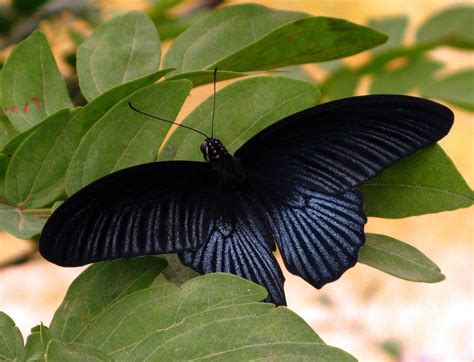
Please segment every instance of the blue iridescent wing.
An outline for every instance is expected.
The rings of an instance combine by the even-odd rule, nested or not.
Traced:
[[[350,191],[337,195],[327,195],[312,191],[299,186],[285,199],[268,201],[269,221],[273,227],[275,238],[288,271],[301,277],[317,288],[337,279],[348,269],[356,264],[359,249],[365,243],[364,228],[366,218],[363,212],[363,197],[359,191]]]
[[[247,171],[265,177],[268,183],[284,181],[326,194],[336,194],[353,189],[377,175],[390,165],[425,147],[438,141],[447,134],[453,122],[453,113],[447,108],[434,102],[415,97],[392,95],[376,95],[349,98],[326,103],[292,115],[268,127],[253,137],[235,153]]]
[[[106,260],[152,254],[172,253],[196,248],[207,239],[214,219],[213,214],[216,201],[215,197],[218,186],[218,177],[209,164],[198,162],[175,161],[171,162],[156,162],[128,168],[109,175],[90,184],[65,201],[49,218],[41,234],[39,245],[40,252],[45,259],[62,266],[76,266]]]
[[[210,236],[202,246],[192,251],[187,251],[179,254],[181,261],[189,267],[202,274],[217,272],[227,272],[247,279],[265,287],[269,293],[267,301],[280,305],[286,304],[283,288],[284,278],[280,268],[272,252],[274,240],[267,213],[258,197],[251,192],[239,190],[231,193],[223,193],[217,217],[212,227]]]

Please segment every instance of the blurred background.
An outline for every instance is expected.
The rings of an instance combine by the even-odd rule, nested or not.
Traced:
[[[386,234],[413,245],[438,264],[447,278],[439,284],[420,284],[401,280],[360,264],[346,272],[341,279],[317,291],[299,278],[287,274],[286,291],[289,307],[305,319],[327,343],[344,349],[363,361],[472,361],[474,357],[474,273],[473,214],[471,208],[436,214],[393,220],[370,218],[366,231]],[[158,26],[164,50],[169,46],[169,42],[188,26],[206,15],[213,7],[246,2],[233,0],[223,1],[202,0],[197,1],[160,0],[138,1],[127,0],[97,1],[68,0],[54,1],[15,1],[17,8],[13,10],[10,1],[0,1],[0,63],[4,62],[13,45],[38,28],[45,32],[76,104],[84,102],[77,88],[77,80],[74,70],[74,55],[78,45],[98,24],[127,10],[138,9],[146,10]],[[84,269],[80,268],[64,269],[45,262],[35,252],[30,242],[17,239],[5,233],[0,233],[0,309],[11,316],[26,337],[30,328],[42,321],[48,325],[55,309],[59,306],[69,284]],[[415,31],[424,21],[435,13],[450,7],[469,4],[465,1],[447,0],[263,0],[254,2],[281,9],[307,12],[311,14],[343,18],[361,24],[384,17],[406,15],[410,21],[402,44],[413,44]],[[469,184],[474,186],[473,159],[473,146],[474,120],[471,112],[450,105],[456,115],[456,121],[450,135],[440,142]],[[430,58],[444,62],[446,72],[472,67],[474,62],[472,52],[442,47],[429,52]],[[334,65],[328,64],[321,66],[307,65],[291,70],[291,75],[312,79],[319,84],[323,83]],[[203,86],[193,90],[179,116],[180,120],[213,92],[211,86]],[[343,60],[350,66],[355,68],[367,62],[369,51]],[[356,90],[356,94],[366,94],[368,90],[368,79],[362,79]],[[474,27],[474,18],[469,25]],[[416,90],[409,93],[416,95]]]

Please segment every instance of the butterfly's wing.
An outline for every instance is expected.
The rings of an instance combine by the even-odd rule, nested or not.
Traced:
[[[448,108],[433,102],[411,96],[375,96],[355,97],[328,103],[306,110],[286,118],[260,132],[240,148],[235,155],[240,161],[250,181],[262,197],[269,216],[267,221],[271,225],[283,259],[289,271],[302,277],[317,288],[340,277],[345,271],[356,263],[358,252],[365,240],[363,230],[366,218],[363,212],[363,196],[355,188],[397,161],[438,140],[448,133],[453,121],[453,114]]]
[[[318,289],[337,279],[348,269],[356,264],[359,249],[365,243],[364,227],[366,220],[363,210],[363,196],[358,190],[348,191],[338,195],[327,195],[309,190],[303,187],[298,187],[284,199],[274,200],[270,197],[267,203],[270,217],[269,222],[272,226],[282,257],[288,271],[301,277]]]
[[[353,189],[377,175],[390,165],[425,147],[438,141],[447,134],[453,123],[453,113],[447,108],[437,103],[416,97],[393,95],[374,95],[349,98],[326,103],[303,111],[285,118],[260,132],[243,145],[235,154],[248,172],[263,176],[270,183],[282,181],[304,186],[313,191],[329,194],[336,194]]]
[[[156,162],[128,168],[109,175],[90,184],[65,201],[52,215],[47,222],[42,232],[39,245],[40,253],[48,260],[61,266],[75,266],[105,260],[151,254],[171,253],[196,248],[208,238],[214,215],[218,177],[209,164],[199,162],[173,161],[171,162]]]
[[[286,304],[283,288],[284,278],[280,268],[272,252],[274,245],[274,237],[268,221],[270,217],[258,195],[248,185],[229,192],[221,192],[220,204],[216,213],[217,217],[212,227],[208,240],[201,246],[195,250],[179,253],[180,258],[183,263],[201,274],[216,272],[228,272],[250,280],[265,287],[269,293],[267,301],[280,305]]]

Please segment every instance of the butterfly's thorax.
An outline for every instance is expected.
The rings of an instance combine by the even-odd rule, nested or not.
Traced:
[[[208,138],[203,141],[200,148],[205,160],[212,165],[218,174],[221,181],[232,184],[232,185],[237,186],[245,180],[245,173],[240,161],[228,152],[220,140],[213,138]]]

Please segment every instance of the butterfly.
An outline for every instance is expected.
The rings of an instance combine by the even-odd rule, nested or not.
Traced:
[[[356,263],[359,249],[365,243],[364,226],[367,220],[363,210],[363,197],[358,187],[394,163],[439,140],[447,134],[453,123],[453,113],[443,105],[416,97],[396,95],[373,95],[353,97],[325,103],[284,118],[258,133],[231,155],[220,140],[199,131],[205,138],[200,148],[206,162],[180,161],[166,161],[143,164],[118,171],[93,182],[70,197],[49,218],[40,236],[39,251],[45,259],[62,266],[77,266],[100,261],[154,254],[177,253],[184,264],[200,273],[227,272],[243,277],[265,287],[269,293],[267,300],[281,306],[286,304],[283,288],[284,277],[273,253],[278,247],[287,270],[299,276],[317,288],[335,280]]]

